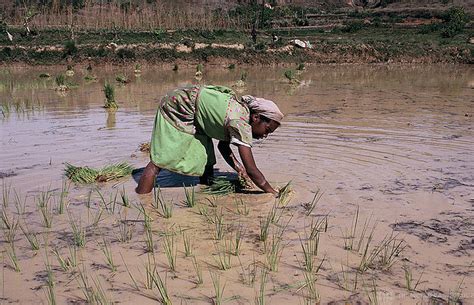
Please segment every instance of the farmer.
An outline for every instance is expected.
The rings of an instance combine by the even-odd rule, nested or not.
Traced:
[[[175,90],[163,97],[156,115],[154,125],[150,147],[150,156],[151,160],[145,168],[135,191],[140,194],[148,193],[154,188],[155,178],[161,168],[177,173],[194,176],[200,176],[200,183],[209,184],[213,177],[213,167],[216,162],[212,139],[219,139],[218,148],[224,159],[248,185],[251,181],[265,192],[277,195],[277,191],[270,185],[257,167],[251,150],[252,138],[261,139],[274,132],[280,125],[283,115],[274,102],[268,100],[247,95],[239,100],[231,89],[221,86],[207,86],[189,85]],[[229,144],[237,146],[243,165],[236,159]]]

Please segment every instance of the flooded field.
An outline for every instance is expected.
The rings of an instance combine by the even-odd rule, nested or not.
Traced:
[[[3,111],[0,115],[0,175],[2,183],[2,303],[44,304],[121,303],[151,304],[157,301],[169,304],[163,291],[158,289],[161,279],[173,304],[318,304],[368,303],[373,304],[474,304],[474,130],[474,70],[468,66],[311,66],[297,76],[299,84],[289,84],[282,67],[238,67],[234,70],[218,67],[205,67],[202,80],[196,80],[194,67],[171,72],[171,67],[143,67],[140,74],[133,74],[133,67],[94,67],[91,73],[77,65],[74,75],[65,78],[71,89],[65,92],[56,91],[55,76],[64,72],[62,67],[0,67],[0,101]],[[139,173],[116,181],[86,186],[67,183],[64,174],[65,164],[96,167],[124,161],[139,169],[147,164],[149,155],[139,150],[140,144],[149,141],[158,100],[166,92],[185,83],[219,84],[233,87],[240,94],[250,94],[274,100],[286,115],[283,125],[265,140],[255,143],[253,150],[257,164],[272,185],[282,186],[291,180],[294,193],[288,204],[281,206],[268,193],[236,194],[220,197],[205,196],[195,186],[197,205],[191,208],[186,206],[184,185],[195,185],[197,179],[162,172],[158,178],[164,205],[173,206],[172,217],[168,218],[153,196],[133,193]],[[114,113],[105,111],[103,87],[106,81],[114,84],[118,110]],[[215,169],[222,174],[232,172],[221,157]],[[249,74],[244,86],[236,86],[243,70]],[[116,83],[117,75],[123,75],[130,80],[125,84]],[[98,77],[88,82],[83,78],[90,73]],[[53,77],[40,79],[40,73],[49,73]]]

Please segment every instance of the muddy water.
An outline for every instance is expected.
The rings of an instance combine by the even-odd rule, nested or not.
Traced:
[[[408,244],[405,259],[418,274],[424,272],[424,282],[416,294],[402,293],[403,275],[399,265],[396,272],[398,279],[380,277],[388,303],[427,301],[431,298],[449,299],[457,286],[462,287],[464,302],[474,303],[472,262],[474,230],[472,224],[474,217],[474,71],[466,66],[311,66],[298,76],[300,85],[290,85],[283,77],[284,67],[248,67],[229,70],[219,67],[206,67],[203,79],[199,82],[234,86],[243,70],[248,72],[246,87],[234,87],[241,94],[250,94],[275,100],[286,115],[285,122],[273,135],[255,145],[254,154],[259,167],[271,183],[280,185],[292,179],[296,194],[290,209],[301,209],[301,203],[310,201],[316,189],[325,192],[317,209],[320,215],[330,215],[332,232],[328,240],[341,238],[341,232],[349,227],[358,205],[362,215],[378,222],[377,232],[382,236],[393,229],[401,234]],[[37,76],[44,71],[54,76],[62,70],[58,67],[1,67],[0,72],[0,102],[8,107],[1,119],[0,174],[4,181],[26,194],[60,186],[65,162],[77,165],[100,166],[110,162],[127,161],[138,168],[148,163],[147,155],[137,150],[139,144],[149,140],[156,106],[160,96],[179,85],[191,82],[198,83],[194,78],[194,68],[172,72],[170,67],[143,67],[141,75],[133,75],[133,67],[97,67],[91,72],[99,78],[96,82],[85,82],[86,67],[75,67],[75,75],[66,79],[75,84],[69,92],[63,94],[54,90],[54,79],[41,79]],[[350,296],[331,281],[345,255],[329,242],[327,253],[337,267],[326,267],[326,282],[320,289],[324,300],[341,300]],[[109,114],[101,107],[104,102],[102,88],[105,81],[113,83],[117,74],[127,75],[132,81],[125,85],[116,85],[116,99],[120,107],[116,114]],[[165,174],[158,179],[176,193],[184,180]],[[296,241],[304,223],[293,219],[291,227]],[[291,300],[292,294],[280,296],[273,293],[273,301],[285,303]],[[122,183],[131,194],[136,183],[131,178]],[[220,171],[228,173],[229,169],[220,158],[217,165]],[[256,195],[262,201],[269,200],[265,195]],[[283,255],[292,260],[292,252]]]

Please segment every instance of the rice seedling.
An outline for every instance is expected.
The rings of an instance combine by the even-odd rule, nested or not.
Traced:
[[[126,219],[120,219],[118,222],[119,231],[118,240],[123,243],[127,242],[132,240],[133,234],[133,227],[131,223],[125,218]]]
[[[279,208],[278,206],[278,202],[275,202],[272,207],[268,215],[268,219],[269,218],[271,223],[278,225],[283,215],[284,210]]]
[[[126,193],[125,188],[123,185],[121,192],[120,190],[120,195],[122,206],[127,207],[131,207],[130,201],[127,194]]]
[[[117,270],[117,266],[115,265],[113,257],[113,253],[110,248],[110,243],[109,245],[104,237],[103,238],[103,242],[101,245],[101,249],[104,255],[106,260],[106,264],[110,269],[113,273],[114,272]]]
[[[312,239],[316,238],[321,232],[327,232],[328,226],[328,217],[326,214],[326,216],[318,218],[316,222],[313,222],[313,219],[310,226],[310,234],[309,238]]]
[[[121,253],[120,254],[120,255],[122,259],[124,265],[131,280],[132,280],[133,286],[137,291],[140,291],[140,288],[135,278],[132,274],[128,267],[128,266],[125,261]]]
[[[0,219],[2,220],[2,224],[4,236],[7,243],[13,244],[15,240],[16,236],[16,233],[19,225],[19,221],[18,218],[16,218],[12,217],[11,220],[3,207],[2,209],[2,213],[0,215]]]
[[[147,261],[145,265],[145,270],[146,276],[144,284],[145,288],[151,290],[153,287],[153,276],[156,270],[156,268],[155,257],[151,255],[153,254],[148,253],[147,257]]]
[[[260,229],[259,240],[263,242],[266,242],[269,232],[269,228],[273,217],[271,211],[267,216],[266,218],[262,219],[260,219]]]
[[[185,194],[185,200],[184,202],[187,207],[191,207],[191,208],[195,206],[197,202],[195,196],[195,191],[194,187],[191,187],[191,190],[190,190],[183,185],[184,190]]]
[[[69,90],[69,88],[66,83],[66,79],[64,75],[62,74],[56,75],[55,82],[57,86],[56,90],[59,91],[65,91]]]
[[[235,232],[234,238],[232,239],[231,240],[231,254],[235,256],[238,256],[240,253],[240,249],[242,242],[243,228],[240,224],[238,228]]]
[[[311,202],[305,203],[304,202],[303,206],[306,211],[306,216],[309,216],[316,207],[323,194],[319,189],[315,192],[315,194]]]
[[[93,286],[89,283],[89,275],[84,265],[82,269],[78,269],[76,279],[78,282],[80,288],[84,295],[85,299],[88,304],[112,304],[112,303],[101,283],[98,277],[96,279],[92,278]]]
[[[135,64],[134,73],[136,74],[140,74],[141,72],[141,65],[139,64]]]
[[[300,80],[297,79],[295,71],[291,69],[286,69],[284,73],[285,78],[292,84],[296,84],[300,83]]]
[[[84,80],[90,82],[95,81],[97,80],[97,76],[91,74],[87,74],[84,78]]]
[[[70,224],[72,232],[73,245],[74,245],[81,248],[85,247],[86,241],[86,229],[82,226],[82,222],[80,218],[76,221],[71,213],[68,213],[69,224]]]
[[[104,209],[105,210],[110,214],[112,214],[112,209],[110,208],[111,202],[110,200],[108,201],[105,200],[105,198],[102,193],[99,189],[100,188],[95,188],[95,190],[99,196],[100,202],[99,201],[99,206],[100,210]]]
[[[267,279],[268,274],[268,270],[265,268],[261,268],[260,278],[260,282],[259,289],[257,296],[255,298],[255,304],[258,305],[265,305],[265,290]]]
[[[65,174],[72,181],[76,183],[86,184],[90,184],[96,182],[106,182],[130,175],[132,171],[133,167],[125,162],[108,165],[100,169],[96,169],[85,166],[86,167],[79,167],[66,163]]]
[[[358,222],[359,220],[359,205],[353,218],[351,227],[350,231],[346,231],[343,238],[344,238],[344,249],[347,250],[353,250],[354,248],[354,242],[356,235]]]
[[[413,281],[413,276],[412,272],[409,267],[410,266],[405,265],[401,267],[404,270],[405,286],[408,291],[416,291],[417,288],[421,281],[424,271],[422,272],[421,273],[418,279],[414,284]]]
[[[161,277],[158,272],[158,271],[155,270],[152,275],[152,279],[158,290],[160,297],[160,302],[165,305],[171,305],[172,303],[170,298],[168,292],[166,285],[166,281],[163,281]]]
[[[51,190],[49,188],[48,190],[40,192],[41,193],[37,196],[38,204],[39,207],[45,207],[49,206],[53,194]]]
[[[319,304],[320,302],[320,296],[316,286],[316,283],[317,279],[314,273],[310,272],[304,272],[304,283],[302,287],[299,289],[305,289],[304,300],[305,300],[305,304]]]
[[[126,76],[122,74],[120,74],[116,76],[115,80],[121,84],[126,84],[130,82],[130,79]]]
[[[7,183],[2,178],[2,203],[4,208],[7,208],[9,204],[11,188],[11,184],[7,185]]]
[[[171,199],[169,202],[165,200],[161,191],[159,187],[154,187],[154,193],[153,202],[152,206],[156,209],[157,209],[159,214],[164,218],[171,218],[173,213],[173,203]]]
[[[383,270],[389,270],[397,260],[402,251],[403,252],[407,245],[403,239],[397,240],[398,235],[394,236],[392,231],[392,234],[384,239],[379,247],[381,248],[379,259],[379,264]]]
[[[92,223],[91,225],[96,228],[98,227],[98,225],[102,219],[103,211],[102,207],[99,206],[97,210],[94,215],[93,220],[92,218]]]
[[[231,259],[230,246],[225,242],[224,241],[223,245],[216,244],[215,247],[216,247],[217,257],[218,258],[214,257],[215,262],[216,260],[217,267],[219,270],[223,270],[224,271],[230,269],[231,269],[232,265],[231,264]]]
[[[221,209],[219,213],[216,211],[214,215],[214,229],[215,227],[214,236],[215,240],[222,240],[225,235],[226,231],[226,227],[223,215],[222,208]]]
[[[52,251],[54,255],[55,255],[60,266],[62,270],[66,272],[71,270],[72,269],[72,265],[70,260],[68,259],[70,258],[63,258],[58,249],[56,248],[55,247]]]
[[[115,100],[115,90],[114,86],[108,83],[107,82],[104,86],[103,90],[106,100],[104,106],[104,108],[112,110],[114,110],[118,109],[118,106]]]
[[[239,199],[235,199],[234,201],[236,208],[236,212],[238,215],[242,215],[245,216],[249,215],[250,211],[250,210],[245,202],[240,198]]]
[[[185,257],[189,257],[193,255],[192,251],[193,247],[193,244],[189,235],[187,235],[183,230],[182,235],[184,247],[184,251]]]
[[[203,70],[203,66],[202,64],[198,64],[196,67],[196,77],[199,73],[199,75],[202,75]]]
[[[270,248],[267,254],[266,253],[267,265],[269,270],[274,272],[278,271],[279,264],[280,260],[283,250],[282,240],[282,236],[278,234],[274,234],[270,243]]]
[[[281,188],[279,189],[278,196],[278,203],[280,206],[284,206],[288,204],[291,199],[291,198],[294,193],[293,189],[292,188],[292,181],[289,181],[288,183]]]
[[[213,302],[215,305],[219,305],[223,304],[223,295],[225,287],[226,284],[221,285],[221,279],[219,274],[217,273],[210,272],[210,274],[214,289],[215,293],[215,298],[214,296]]]
[[[33,251],[38,251],[40,247],[39,241],[38,241],[36,233],[32,232],[28,229],[27,225],[23,226],[21,224],[19,225],[22,232],[26,238],[30,246]]]
[[[254,257],[252,262],[246,267],[244,267],[241,260],[239,256],[238,257],[239,263],[241,270],[240,277],[243,283],[244,284],[251,287],[254,286],[255,280],[256,280],[257,270],[257,263]]]
[[[300,238],[300,242],[303,253],[304,269],[309,272],[313,272],[314,268],[315,256],[314,252],[318,252],[313,248],[318,247],[315,244],[314,240],[310,239],[305,242],[303,242]]]
[[[305,64],[303,63],[299,63],[296,69],[297,71],[301,71],[305,70]]]
[[[51,206],[47,200],[45,203],[40,203],[40,205],[38,207],[42,217],[42,222],[45,228],[52,228],[53,218],[54,214],[53,213],[53,209],[52,204]]]
[[[465,279],[465,275],[458,283],[455,288],[454,290],[449,290],[448,297],[448,303],[449,305],[454,304],[462,304],[461,297],[462,299],[462,287]],[[471,263],[468,267],[472,266],[472,261]]]
[[[19,272],[21,271],[18,258],[16,254],[16,251],[13,243],[12,244],[11,242],[9,246],[5,246],[5,250],[12,266],[15,272]]]
[[[369,289],[365,288],[366,292],[369,302],[370,305],[377,305],[379,304],[378,295],[377,286],[375,278],[373,279],[372,280],[372,285]]]
[[[89,209],[91,208],[91,204],[93,189],[90,189],[88,192],[86,203],[86,207]]]
[[[192,259],[193,265],[196,275],[196,285],[202,285],[203,283],[202,271],[201,267],[197,261],[196,257],[193,257]]]
[[[176,271],[176,270],[177,248],[175,242],[175,232],[173,231],[171,232],[165,232],[163,246],[166,257],[168,261],[168,264],[171,270],[172,271]]]
[[[55,283],[54,282],[54,277],[51,266],[49,262],[49,259],[47,254],[46,256],[46,260],[45,264],[47,277],[46,278],[46,284],[47,288],[46,288],[45,292],[48,302],[48,304],[55,305],[56,303],[56,296],[54,290]]]
[[[10,112],[11,112],[9,103],[5,103],[1,105],[0,111],[1,111],[4,118],[6,118],[10,116]]]
[[[152,230],[150,226],[145,225],[145,231],[144,229],[145,237],[145,247],[146,245],[145,251],[149,253],[154,253],[155,249],[153,238],[153,234]]]
[[[63,180],[61,190],[61,192],[59,196],[58,210],[58,214],[63,214],[65,210],[65,207],[66,209],[68,204],[67,200],[67,197],[69,192],[70,184],[67,180]]]

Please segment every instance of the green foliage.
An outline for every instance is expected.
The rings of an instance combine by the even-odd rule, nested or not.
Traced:
[[[125,60],[130,59],[134,59],[136,58],[136,54],[135,54],[134,50],[133,50],[126,48],[120,48],[117,52],[116,54],[119,59]]]
[[[352,22],[348,22],[342,29],[341,28],[342,32],[350,33],[354,33],[359,31],[363,29],[364,25],[363,22],[359,21],[350,21]]]
[[[451,7],[447,12],[443,19],[445,20],[441,33],[442,37],[449,38],[453,37],[463,31],[465,26],[469,20],[469,16],[465,11],[463,7]]]
[[[74,56],[77,52],[78,50],[74,40],[69,40],[64,43],[64,57],[69,56]]]
[[[88,184],[96,182],[105,182],[123,177],[131,174],[133,167],[125,162],[109,165],[108,165],[100,169],[96,169],[85,166],[86,167],[79,167],[66,163],[65,173],[68,178],[77,183]]]
[[[65,76],[62,74],[60,74],[56,76],[55,80],[56,84],[59,88],[59,86],[64,86],[65,84]]]
[[[104,86],[103,92],[104,92],[107,102],[115,102],[115,89],[112,84],[106,83]]]

